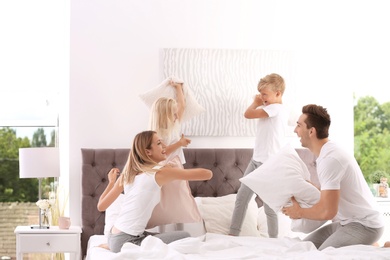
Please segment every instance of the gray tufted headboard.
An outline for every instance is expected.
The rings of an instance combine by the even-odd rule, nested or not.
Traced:
[[[81,243],[83,255],[85,255],[89,237],[95,234],[103,234],[104,228],[105,213],[97,211],[97,204],[100,196],[107,185],[107,174],[112,167],[123,168],[128,157],[129,149],[81,149],[82,157],[82,228]],[[239,177],[241,178],[252,156],[253,149],[241,149],[227,148],[221,149],[195,148],[191,149],[187,148],[184,152],[186,160],[185,168],[190,168],[201,167],[213,170],[213,178],[207,181],[190,181],[190,187],[194,197],[216,197],[236,193],[240,185]],[[311,181],[318,185],[318,178],[316,172],[315,161],[315,157],[308,149],[296,149],[299,155],[308,167],[311,174]]]

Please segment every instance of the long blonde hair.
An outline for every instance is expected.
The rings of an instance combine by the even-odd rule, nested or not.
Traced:
[[[147,156],[146,149],[151,149],[153,138],[156,133],[155,131],[144,131],[137,134],[134,139],[132,147],[130,151],[128,159],[122,173],[123,175],[121,184],[123,185],[133,182],[135,177],[138,173],[145,172],[154,172],[157,170],[153,169],[158,163],[152,160],[148,154]]]
[[[165,97],[161,97],[154,102],[152,106],[150,118],[149,123],[149,129],[157,132],[160,137],[165,141],[169,139],[172,132],[176,127],[175,120],[175,114],[177,110],[177,103],[175,99]]]

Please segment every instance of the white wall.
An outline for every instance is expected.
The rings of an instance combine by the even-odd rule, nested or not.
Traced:
[[[296,77],[297,88],[289,91],[296,97],[294,101],[298,108],[308,103],[316,103],[327,107],[332,117],[331,137],[353,152],[353,107],[352,86],[357,83],[361,68],[353,65],[356,61],[356,53],[363,47],[360,40],[363,33],[372,31],[360,22],[365,10],[364,6],[355,0],[353,9],[344,1],[333,6],[328,0],[322,4],[316,1],[202,0],[129,0],[125,1],[117,0],[73,0],[71,4],[70,51],[70,83],[69,96],[69,129],[64,130],[63,140],[69,138],[69,152],[70,212],[73,224],[81,224],[81,148],[118,148],[129,147],[135,134],[145,129],[148,118],[148,109],[140,100],[138,95],[155,86],[162,80],[161,63],[161,48],[214,48],[291,50],[295,52],[297,60]],[[252,147],[253,138],[220,138],[194,137],[191,147]],[[65,149],[66,144],[61,145]]]

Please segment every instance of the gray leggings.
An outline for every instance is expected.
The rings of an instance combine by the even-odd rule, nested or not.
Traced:
[[[116,253],[120,252],[121,249],[124,243],[129,242],[138,245],[140,245],[143,240],[148,236],[151,235],[156,237],[160,239],[165,243],[168,244],[174,241],[188,237],[190,237],[189,233],[185,231],[175,231],[163,233],[153,233],[145,231],[144,233],[138,236],[129,235],[129,234],[122,232],[115,234],[110,233],[108,237],[108,245],[111,251]]]
[[[352,245],[360,244],[367,245],[371,245],[379,240],[382,235],[384,231],[384,227],[380,228],[370,228],[362,225],[362,224],[355,222],[350,223],[343,226],[338,222],[334,222],[321,228],[307,236],[303,241],[309,241],[313,242],[316,247],[320,250],[331,246],[335,248]]]
[[[254,193],[252,190],[242,183],[238,191],[235,203],[235,206],[232,218],[231,226],[230,227],[229,234],[234,235],[239,235],[247,209],[249,202],[252,197]],[[270,238],[278,238],[278,219],[277,215],[268,205],[263,202],[264,210],[267,217],[268,234]],[[252,172],[263,164],[252,159],[251,159],[244,173],[244,176]]]

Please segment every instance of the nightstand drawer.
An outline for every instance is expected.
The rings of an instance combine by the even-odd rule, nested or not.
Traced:
[[[46,234],[20,234],[19,238],[19,242],[23,245],[22,251],[25,252],[78,252],[80,244],[79,236],[74,234],[50,234],[50,237]]]
[[[385,228],[384,232],[382,236],[379,240],[378,242],[381,247],[385,242],[390,240],[390,198],[384,198],[376,197],[376,200],[379,206],[379,209],[382,214],[383,214],[385,224]]]

